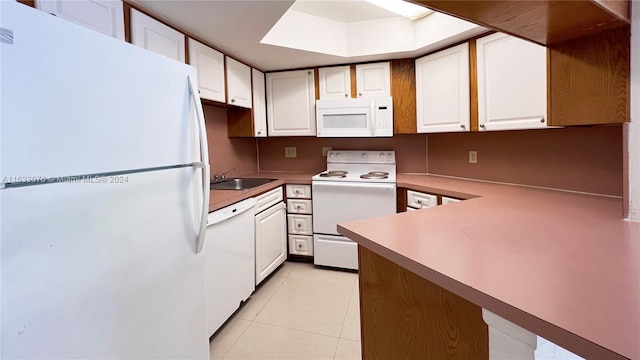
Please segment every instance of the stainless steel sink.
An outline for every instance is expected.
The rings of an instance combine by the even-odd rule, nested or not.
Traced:
[[[266,184],[273,181],[278,179],[271,179],[249,178],[234,178],[232,179],[227,179],[220,181],[210,183],[210,189],[215,190],[245,190],[249,189]]]

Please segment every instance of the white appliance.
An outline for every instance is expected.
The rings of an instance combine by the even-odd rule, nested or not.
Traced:
[[[396,171],[394,151],[328,151],[327,170],[312,177],[314,250],[314,264],[349,269],[357,269],[357,244],[337,233],[337,224],[357,220],[371,218],[396,213]]]
[[[389,137],[393,136],[393,101],[391,96],[384,96],[380,97],[360,98],[330,99],[321,99],[316,101],[316,111],[317,133],[317,137]]]
[[[287,259],[287,238],[286,209],[283,200],[283,192],[281,186],[256,197],[255,224],[255,285],[259,284],[281,265]]]
[[[242,302],[248,299],[255,289],[254,274],[254,259],[255,255],[254,242],[254,214],[256,202],[254,198],[250,198],[208,214],[204,251],[205,255],[206,283],[206,307],[208,335],[212,336],[238,308]]]
[[[204,279],[204,254],[199,253],[203,243],[209,200],[209,175],[206,138],[201,104],[195,87],[196,69],[13,1],[0,1],[0,61],[1,65],[0,168],[1,320],[1,359],[50,358],[147,358],[208,358]]]

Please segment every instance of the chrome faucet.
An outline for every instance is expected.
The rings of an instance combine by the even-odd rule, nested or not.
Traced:
[[[227,174],[232,171],[237,172],[237,168],[235,166],[234,168],[227,170],[229,171],[224,172],[220,175],[214,175],[214,181],[221,181],[225,179],[226,174]]]

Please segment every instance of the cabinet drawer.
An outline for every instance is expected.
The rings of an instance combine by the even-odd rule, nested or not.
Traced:
[[[287,199],[287,209],[289,213],[312,214],[312,204],[311,200],[307,199],[302,200],[296,199]]]
[[[312,215],[294,215],[290,214],[287,215],[288,219],[288,233],[291,234],[309,235],[313,235]]]
[[[311,185],[289,184],[290,185],[286,185],[286,194],[287,198],[300,198],[311,199]]]
[[[460,201],[463,201],[459,199],[442,196],[442,199],[441,204],[444,205],[450,203],[462,202]]]
[[[312,256],[313,254],[313,237],[304,235],[288,235],[289,247],[289,254],[301,255],[305,255]]]
[[[256,206],[255,213],[257,214],[275,204],[283,200],[283,195],[282,186],[255,197],[256,201]]]
[[[409,190],[407,190],[407,206],[415,208],[427,208],[439,205],[438,204],[436,195],[421,193]]]

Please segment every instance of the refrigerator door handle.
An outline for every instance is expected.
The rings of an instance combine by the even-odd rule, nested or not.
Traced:
[[[202,169],[202,205],[199,230],[196,239],[196,253],[199,253],[203,249],[209,205],[210,183],[210,177],[208,153],[208,145],[206,135],[204,116],[201,101],[198,95],[198,89],[195,88],[193,79],[189,75],[188,82],[191,96],[196,112],[196,117],[199,133],[200,155],[201,162],[193,163],[192,166]]]

